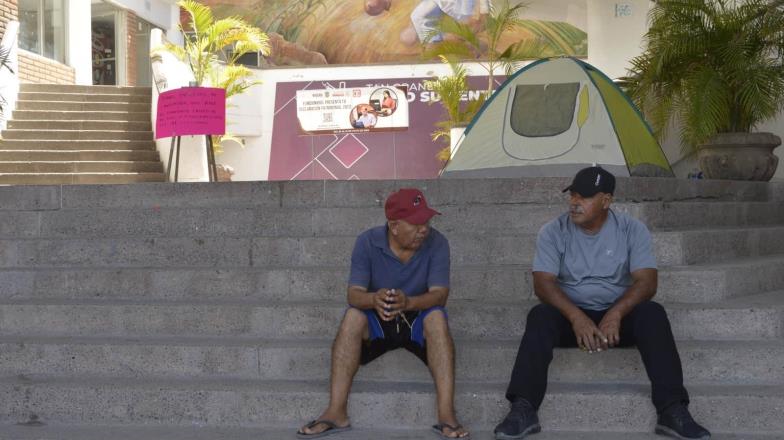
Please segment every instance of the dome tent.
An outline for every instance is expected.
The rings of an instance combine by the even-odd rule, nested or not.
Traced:
[[[626,96],[607,76],[589,64],[571,57],[539,59],[508,78],[486,103],[468,126],[441,177],[503,177],[572,176],[580,169],[591,164],[598,164],[618,176],[673,176],[672,170],[660,146],[638,110]]]

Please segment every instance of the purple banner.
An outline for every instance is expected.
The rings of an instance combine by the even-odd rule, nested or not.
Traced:
[[[413,179],[425,179],[436,178],[444,164],[435,155],[447,145],[443,142],[432,142],[431,137],[436,128],[435,124],[447,117],[435,93],[425,89],[423,82],[432,78],[398,78],[373,81],[364,80],[295,82],[277,84],[274,124],[272,136],[269,180],[312,180],[329,179],[336,180]],[[404,86],[408,91],[406,95],[409,108],[409,126],[407,130],[381,133],[376,132],[320,135],[303,135],[297,123],[296,95],[298,90],[357,87],[391,87]],[[487,77],[473,77],[468,80],[472,89],[465,99],[477,99],[487,85]]]

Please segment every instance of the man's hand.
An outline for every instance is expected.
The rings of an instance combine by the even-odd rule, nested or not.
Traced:
[[[393,319],[394,315],[392,311],[391,300],[391,296],[389,295],[390,289],[382,288],[373,294],[374,296],[373,305],[374,303],[374,308],[383,321],[389,321]]]
[[[404,312],[408,307],[408,297],[402,290],[398,289],[390,289],[387,293],[388,296],[386,301],[390,306],[393,315]]]
[[[604,334],[600,330],[591,319],[581,312],[572,322],[573,330],[575,334],[578,346],[583,350],[592,353],[595,351],[601,351],[603,348],[606,349],[608,341]]]
[[[610,309],[599,323],[599,330],[607,337],[607,341],[603,347],[605,350],[609,347],[614,347],[618,345],[620,341],[620,330],[621,318],[620,313]]]

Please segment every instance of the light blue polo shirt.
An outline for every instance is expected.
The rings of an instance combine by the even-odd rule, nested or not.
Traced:
[[[626,290],[632,283],[631,272],[641,269],[657,267],[652,245],[651,234],[645,225],[638,220],[623,213],[617,213],[611,209],[605,223],[597,234],[592,235],[585,232],[571,221],[568,212],[541,227],[538,235],[533,270],[555,274],[563,291],[578,307],[590,310],[604,310],[610,307]]]
[[[374,292],[381,288],[400,289],[408,296],[416,296],[427,292],[431,286],[449,287],[450,269],[450,251],[448,241],[441,233],[431,227],[427,238],[411,259],[404,265],[390,249],[387,237],[388,226],[384,225],[367,230],[358,236],[352,253],[349,285],[365,287],[370,292]]]

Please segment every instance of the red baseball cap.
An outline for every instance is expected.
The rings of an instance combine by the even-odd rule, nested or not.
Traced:
[[[414,188],[403,188],[389,195],[385,203],[385,215],[388,220],[403,220],[414,225],[421,225],[426,223],[435,215],[440,215],[440,213],[428,207],[427,203],[422,192]]]

